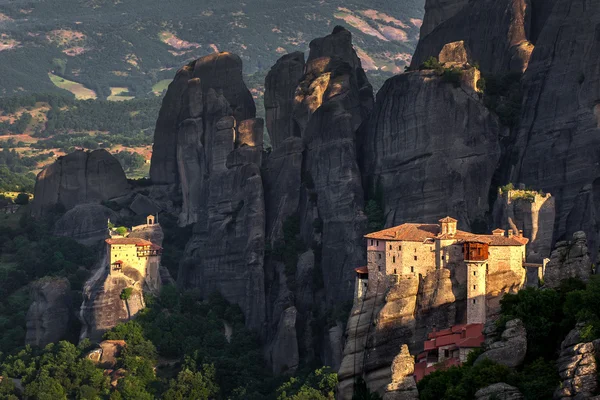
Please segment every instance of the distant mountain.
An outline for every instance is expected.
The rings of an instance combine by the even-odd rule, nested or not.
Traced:
[[[85,98],[96,96],[103,99],[109,96],[142,97],[155,92],[162,92],[177,70],[188,61],[215,51],[231,51],[242,57],[249,84],[256,96],[261,94],[264,75],[282,54],[298,50],[307,51],[310,39],[328,34],[335,25],[343,25],[352,31],[357,51],[376,86],[393,73],[400,72],[410,60],[417,42],[424,9],[424,0],[391,1],[387,0],[340,0],[291,2],[287,0],[210,1],[168,0],[0,0],[0,97],[22,92],[57,91],[59,86]]]

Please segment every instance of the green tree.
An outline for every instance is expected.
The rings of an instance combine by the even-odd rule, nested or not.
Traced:
[[[126,301],[130,299],[133,292],[133,288],[129,287],[124,289],[123,289],[120,295],[121,300],[122,300]]]
[[[15,204],[22,205],[27,205],[29,202],[29,195],[26,193],[19,193],[14,200]]]
[[[219,388],[215,381],[215,377],[216,371],[214,365],[204,365],[201,371],[195,372],[188,369],[184,369],[178,374],[177,379],[171,381],[169,389],[164,393],[163,398],[166,400],[182,400],[189,399],[206,400],[214,398],[219,393]]]
[[[303,400],[307,399],[316,400],[331,400],[335,399],[335,389],[338,382],[337,374],[327,367],[323,367],[314,371],[304,378],[300,377],[292,377],[277,389],[278,400]]]

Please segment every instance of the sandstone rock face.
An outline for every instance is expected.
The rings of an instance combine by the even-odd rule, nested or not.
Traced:
[[[152,160],[150,174],[153,184],[173,184],[186,181],[180,175],[178,164],[181,158],[178,154],[179,148],[194,144],[189,150],[187,157],[193,157],[194,152],[202,152],[202,148],[206,146],[206,153],[210,155],[212,151],[213,138],[208,135],[204,140],[204,132],[199,131],[198,123],[211,130],[210,126],[215,124],[219,117],[215,116],[232,115],[237,122],[255,117],[256,112],[252,96],[243,81],[242,72],[242,60],[237,56],[227,52],[208,55],[190,63],[178,71],[164,98],[155,131]],[[186,129],[179,128],[181,123],[187,120]],[[204,162],[211,163],[209,159]]]
[[[370,119],[361,133],[364,144],[363,174],[373,188],[379,187],[384,195],[384,210],[386,217],[386,226],[394,226],[405,222],[436,221],[446,215],[453,215],[468,229],[474,222],[483,220],[489,208],[487,201],[489,188],[501,154],[499,142],[505,133],[497,118],[488,111],[476,95],[447,83],[430,71],[404,73],[389,79],[378,93],[376,104]]]
[[[414,372],[414,359],[410,353],[407,345],[403,345],[399,354],[394,359],[391,368],[391,382],[386,388],[386,392],[383,397],[384,400],[416,400],[419,398],[415,380],[413,376]]]
[[[58,342],[63,339],[68,332],[69,322],[72,317],[73,309],[69,281],[65,278],[45,278],[33,284],[31,288],[31,294],[33,301],[27,313],[26,320],[27,331],[26,334],[26,344],[29,345],[43,347],[50,343]]]
[[[529,239],[527,246],[527,258],[528,262],[542,263],[543,259],[548,258],[552,250],[555,215],[555,201],[551,194],[543,195],[537,192],[517,190],[512,190],[505,193],[500,192],[493,208],[494,227],[506,230],[511,229],[515,232],[523,231],[523,236]]]
[[[600,340],[596,340],[592,342],[583,342],[580,335],[580,330],[583,326],[579,325],[569,333],[561,345],[561,352],[557,364],[560,377],[562,381],[560,386],[556,390],[553,397],[557,400],[578,399],[590,399],[597,393],[598,387],[597,375],[598,371],[597,357],[600,355]]]
[[[498,398],[509,400],[520,400],[525,399],[523,395],[517,388],[512,386],[505,383],[497,383],[488,386],[477,391],[475,395],[476,400],[492,400]]]
[[[108,237],[108,221],[117,221],[118,216],[115,212],[108,208],[98,204],[86,204],[79,205],[70,210],[66,213],[54,224],[54,236],[63,236],[72,238],[85,245],[93,245],[102,241]]]
[[[597,237],[599,200],[596,194],[600,172],[599,155],[595,151],[598,147],[600,130],[594,109],[598,102],[600,86],[600,73],[597,68],[600,58],[600,48],[597,27],[600,22],[600,5],[598,1],[589,2],[557,0],[544,6],[541,1],[534,2],[534,11],[537,6],[548,15],[536,41],[536,46],[522,82],[524,93],[521,120],[517,134],[515,165],[512,180],[552,193],[556,200],[557,221],[555,238],[562,241],[578,230],[584,230],[590,239]],[[595,248],[592,257],[597,257]]]
[[[124,270],[121,276],[111,276],[108,272],[108,261],[104,255],[100,260],[92,276],[86,283],[83,290],[83,301],[79,315],[82,324],[81,339],[88,338],[93,341],[100,341],[103,334],[121,322],[126,322],[146,306],[143,299],[141,276],[135,270],[131,271]],[[129,287],[135,288],[129,300],[125,301],[120,298],[122,290]]]
[[[297,311],[295,307],[289,307],[281,315],[276,335],[269,352],[270,363],[275,374],[293,374],[296,370],[299,364],[298,347],[298,343],[296,331],[296,325]]]
[[[125,174],[119,162],[104,149],[88,152],[79,150],[62,157],[41,171],[37,176],[32,206],[32,215],[41,216],[59,204],[67,210],[81,204],[97,203],[127,194],[130,190]]]
[[[487,344],[486,342],[486,351],[478,357],[475,363],[476,364],[485,359],[490,360],[508,367],[515,368],[522,364],[525,358],[527,347],[527,336],[525,328],[521,320],[517,319],[506,322],[505,330],[502,332],[500,340]]]
[[[592,273],[592,264],[588,253],[588,249],[585,232],[581,231],[573,234],[573,240],[569,242],[563,241],[557,243],[556,248],[552,253],[550,260],[547,264],[544,277],[545,283],[548,287],[555,288],[561,285],[561,281],[571,278],[577,278],[584,281],[588,281]]]
[[[282,56],[271,69],[267,75],[265,83],[265,95],[264,100],[265,106],[267,127],[273,148],[278,149],[284,140],[293,136],[299,137],[301,134],[293,118],[294,95],[297,87],[304,73],[305,60],[303,52],[296,52]]]
[[[524,51],[519,51],[519,46],[528,41],[529,20],[531,11],[529,1],[523,0],[489,0],[479,1],[471,0],[467,1],[459,1],[450,6],[445,4],[451,2],[435,1],[437,13],[429,12],[427,5],[424,25],[421,31],[421,37],[411,63],[411,67],[416,68],[431,56],[437,57],[444,45],[451,42],[464,41],[470,50],[471,63],[477,62],[483,71],[491,73],[505,72],[511,70],[511,65],[517,66],[516,72],[523,72],[527,65],[530,52]],[[440,21],[437,26],[430,32],[431,20]],[[443,18],[429,17],[428,15],[442,14]],[[454,14],[448,18],[443,17]]]

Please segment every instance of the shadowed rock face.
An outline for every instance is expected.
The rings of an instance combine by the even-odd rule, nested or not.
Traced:
[[[150,175],[154,184],[175,184],[187,179],[181,176],[177,165],[181,158],[176,151],[180,144],[188,144],[189,134],[181,133],[180,125],[186,120],[190,119],[202,124],[207,124],[206,117],[218,115],[214,120],[226,115],[232,115],[237,122],[256,117],[256,112],[252,95],[244,83],[242,75],[242,60],[237,56],[227,52],[208,55],[192,62],[179,70],[174,80],[170,85],[164,98],[155,129],[152,161]],[[204,137],[196,137],[198,144],[205,145]],[[207,146],[208,154],[212,148]],[[230,110],[223,110],[224,106]],[[191,121],[187,123],[189,128]]]
[[[555,238],[561,240],[580,230],[584,230],[591,240],[596,241],[598,223],[596,187],[600,172],[600,129],[598,107],[600,88],[600,44],[598,40],[600,19],[600,2],[596,0],[591,2],[557,0],[538,38],[528,69],[523,78],[524,95],[521,122],[518,130],[516,148],[518,153],[513,173],[513,181],[522,182],[550,193],[556,198],[557,220]],[[593,257],[597,256],[594,248]]]
[[[489,188],[500,157],[500,140],[505,132],[494,115],[484,106],[475,93],[446,83],[431,71],[422,71],[403,74],[389,79],[378,93],[376,104],[371,117],[361,133],[363,142],[363,172],[367,180],[373,188],[378,187],[383,193],[387,226],[394,226],[405,222],[436,221],[445,215],[454,215],[467,229],[477,220],[484,220],[488,207]]]
[[[510,70],[521,72],[526,68],[533,46],[528,44],[530,17],[529,0],[475,0],[455,2],[451,5],[446,2],[438,0],[435,5],[428,2],[424,24],[421,33],[421,37],[410,66],[416,68],[431,56],[437,57],[442,48],[446,43],[464,40],[471,52],[471,63],[478,63],[481,67],[482,71],[494,73],[505,72]],[[430,18],[434,21],[440,21],[433,31],[428,32],[434,23],[429,22]],[[456,10],[463,3],[465,8]],[[445,15],[455,14],[444,20]],[[428,14],[437,16],[428,18]]]
[[[420,31],[420,37],[424,37],[431,33],[435,28],[445,21],[449,19],[459,12],[464,6],[468,4],[468,0],[426,0],[425,5],[425,14]]]
[[[70,290],[70,284],[66,278],[57,278],[55,279],[45,279],[33,284],[31,292],[33,301],[28,311],[26,319],[27,332],[26,333],[26,344],[29,345],[43,347],[50,343],[54,343],[64,339],[68,332],[69,322],[73,312]]]
[[[82,151],[76,151],[60,158],[40,172],[37,177],[34,193],[34,198],[32,206],[32,215],[41,216],[59,204],[67,210],[81,204],[97,203],[127,194],[130,190],[125,174],[120,164],[108,151],[102,149],[90,152]]]
[[[56,223],[54,229],[54,235],[70,237],[85,245],[94,245],[108,237],[108,220],[116,222],[118,218],[117,214],[108,208],[98,204],[86,204],[79,205],[70,210],[61,217]]]

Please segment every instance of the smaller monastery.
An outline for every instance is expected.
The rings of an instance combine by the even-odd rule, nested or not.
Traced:
[[[141,238],[116,236],[106,239],[107,247],[107,259],[109,263],[109,275],[114,276],[126,273],[127,269],[138,272],[141,279],[151,290],[158,290],[160,287],[160,275],[159,270],[162,252],[162,248],[148,240]],[[154,216],[148,216],[146,227],[151,227],[155,225],[155,221]],[[140,227],[134,227],[132,231],[140,230]]]
[[[457,220],[449,216],[440,220],[438,224],[408,223],[366,235],[367,245],[367,266],[356,269],[356,279],[355,294],[357,299],[361,299],[370,292],[377,292],[377,286],[383,283],[389,285],[406,278],[424,276],[435,270],[450,269],[458,283],[466,292],[467,306],[465,324],[483,324],[486,320],[486,279],[489,273],[514,272],[514,275],[525,278],[524,264],[528,239],[523,237],[522,233],[497,229],[490,234],[475,234],[457,229]]]

